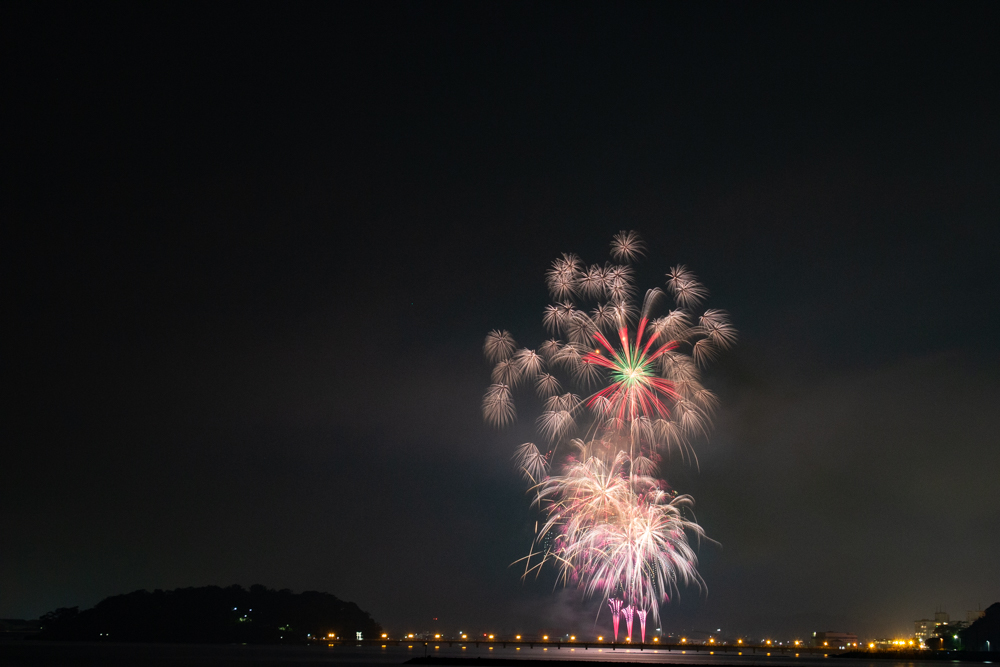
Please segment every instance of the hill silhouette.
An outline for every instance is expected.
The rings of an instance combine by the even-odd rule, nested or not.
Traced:
[[[985,609],[985,614],[960,633],[963,647],[967,650],[974,651],[988,652],[1000,650],[1000,603],[994,603]]]
[[[142,590],[106,598],[90,609],[61,608],[42,616],[41,638],[57,640],[95,640],[141,642],[228,643],[287,643],[307,641],[333,633],[338,637],[353,637],[360,631],[365,638],[378,637],[382,630],[380,625],[354,603],[343,601],[328,593],[309,591],[296,594],[288,590],[273,590],[260,585],[251,586],[248,590],[234,584],[226,588],[215,586],[148,591]]]

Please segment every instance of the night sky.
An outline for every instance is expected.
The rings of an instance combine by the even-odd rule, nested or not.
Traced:
[[[723,628],[724,632],[905,632],[940,607],[957,617],[1000,600],[1000,307],[1000,136],[998,6],[994,3],[607,3],[330,3],[326,5],[6,3],[1,10],[2,129],[3,415],[0,437],[0,618],[26,618],[133,590],[234,583],[327,592],[356,602],[392,631],[592,629],[596,607],[554,587],[551,575],[523,583],[513,562],[527,553],[536,517],[510,459],[531,423],[498,434],[483,425],[480,404],[490,373],[481,353],[485,332],[506,327],[524,345],[542,342],[546,268],[561,251],[604,262],[613,233],[636,228],[651,246],[643,288],[661,284],[670,265],[685,262],[713,291],[708,305],[729,310],[741,339],[705,376],[723,402],[710,440],[698,444],[701,471],[672,465],[665,473],[673,487],[696,496],[698,521],[721,546],[701,546],[705,592],[687,588],[664,612],[664,629]]]

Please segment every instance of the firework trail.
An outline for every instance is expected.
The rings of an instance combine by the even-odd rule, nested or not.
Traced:
[[[613,598],[612,598],[607,601],[611,610],[614,634],[614,641],[617,642],[619,627],[619,616],[622,606],[622,600]]]
[[[633,264],[647,252],[637,232],[623,230],[611,243],[612,263],[587,265],[575,254],[563,254],[545,275],[553,303],[544,309],[542,323],[552,337],[534,349],[520,348],[508,331],[494,330],[485,337],[484,354],[493,365],[492,382],[482,400],[485,421],[501,429],[516,420],[515,393],[535,395],[543,410],[535,421],[541,445],[529,442],[519,446],[513,459],[534,493],[533,503],[545,516],[524,566],[526,575],[550,562],[556,569],[562,582],[608,601],[617,640],[620,613],[625,616],[631,637],[633,614],[639,615],[644,640],[646,613],[658,620],[660,607],[681,584],[703,585],[689,538],[702,539],[705,534],[691,516],[692,498],[674,493],[658,475],[664,456],[676,452],[684,462],[697,463],[690,441],[707,435],[717,398],[700,384],[700,370],[736,341],[737,335],[725,311],[714,309],[694,313],[709,292],[684,265],[674,266],[666,276],[666,290],[651,288],[639,298]]]
[[[634,619],[635,609],[631,605],[624,607],[621,611],[621,615],[626,619],[627,635],[627,639],[631,642],[633,621]]]
[[[640,609],[635,612],[639,617],[641,632],[641,643],[645,644],[645,638],[646,618],[648,611],[644,609]]]

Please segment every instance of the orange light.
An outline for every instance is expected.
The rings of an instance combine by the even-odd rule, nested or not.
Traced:
[[[387,638],[387,633],[384,633],[380,636],[382,636],[382,638]]]
[[[543,640],[548,640],[548,636],[546,635],[544,635],[543,638]]]

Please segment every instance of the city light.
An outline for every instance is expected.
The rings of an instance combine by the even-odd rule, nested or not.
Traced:
[[[461,637],[463,639],[467,639],[467,635],[466,634],[462,634]]]
[[[387,633],[382,633],[382,638],[387,638]]]
[[[548,640],[548,635],[544,635],[543,638],[543,640]]]

